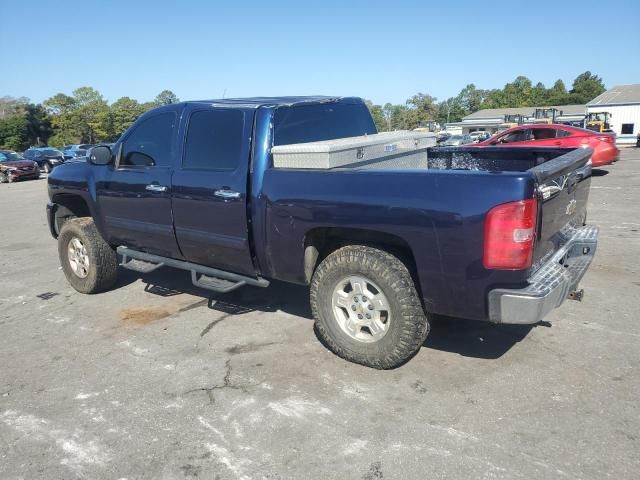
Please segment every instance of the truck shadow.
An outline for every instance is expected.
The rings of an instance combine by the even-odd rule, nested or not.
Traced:
[[[313,320],[309,302],[309,287],[274,281],[266,288],[246,287],[224,294],[215,293],[196,287],[192,284],[188,273],[168,268],[164,268],[147,274],[141,274],[124,269],[120,269],[118,286],[123,286],[141,279],[145,284],[144,292],[164,297],[169,297],[185,293],[207,299],[207,308],[232,315],[240,315],[255,311],[266,312],[275,312],[280,311],[309,320]],[[485,322],[438,316],[432,318],[431,331],[423,346],[425,348],[456,353],[463,356],[486,359],[498,359],[507,352],[516,344],[525,338],[534,325],[497,325]]]
[[[435,316],[432,320],[430,334],[422,346],[427,348],[455,353],[467,357],[487,359],[496,359],[501,357],[516,344],[525,338],[535,325],[498,325],[491,323],[464,319],[439,316]]]

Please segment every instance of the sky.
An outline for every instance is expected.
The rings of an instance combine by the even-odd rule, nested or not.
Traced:
[[[587,69],[603,78],[607,87],[628,83],[640,83],[640,1],[566,1],[562,0],[494,1],[334,1],[262,1],[68,0],[0,0],[0,64],[4,71],[0,78],[0,96],[25,96],[38,103],[60,92],[68,94],[80,86],[94,86],[110,103],[125,95],[145,102],[164,89],[171,89],[181,100],[229,97],[321,94],[364,97],[376,103],[404,103],[407,98],[419,92],[443,99],[456,95],[466,84],[473,83],[479,88],[501,88],[520,74],[550,87],[560,77],[570,89],[572,80]]]

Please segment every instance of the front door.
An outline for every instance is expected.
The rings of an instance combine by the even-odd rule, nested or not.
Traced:
[[[225,108],[194,106],[186,110],[181,130],[185,138],[181,164],[177,167],[173,177],[172,200],[175,230],[179,246],[186,260],[203,265],[253,276],[256,272],[252,261],[247,218],[247,180],[254,109]]]
[[[115,164],[102,171],[96,182],[97,205],[104,220],[103,228],[109,243],[128,246],[132,248],[167,257],[181,258],[173,228],[171,205],[171,179],[176,148],[176,138],[179,115],[178,106],[174,108],[164,109],[141,118],[114,147],[114,151],[118,153]]]

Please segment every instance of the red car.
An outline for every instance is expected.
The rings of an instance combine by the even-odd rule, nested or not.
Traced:
[[[36,179],[40,177],[40,171],[36,162],[25,160],[21,155],[12,151],[0,150],[0,183],[4,183],[27,179]]]
[[[540,146],[576,148],[583,147],[590,147],[593,151],[592,162],[593,168],[611,164],[618,160],[620,152],[615,143],[616,138],[615,133],[600,133],[576,127],[553,124],[533,124],[531,125],[523,125],[506,130],[483,142],[474,145],[477,146],[495,146],[499,145],[520,146]]]

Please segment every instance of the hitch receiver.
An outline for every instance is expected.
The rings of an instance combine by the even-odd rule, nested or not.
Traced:
[[[584,289],[579,289],[581,290],[575,290],[571,291],[568,295],[568,299],[572,300],[581,301],[582,301],[584,294]]]

